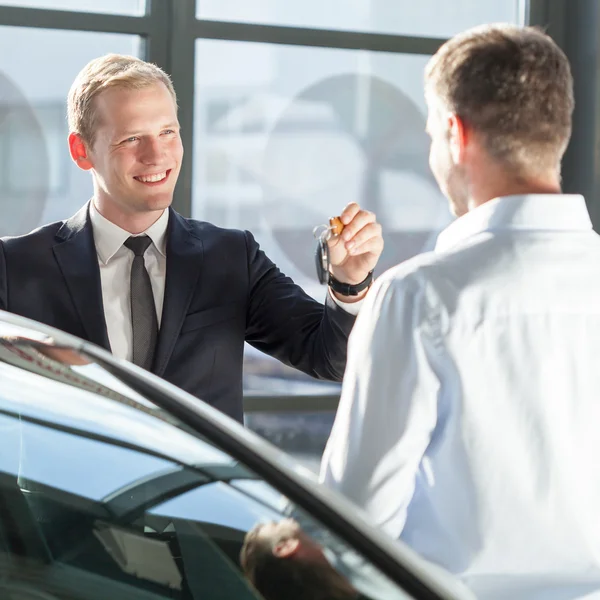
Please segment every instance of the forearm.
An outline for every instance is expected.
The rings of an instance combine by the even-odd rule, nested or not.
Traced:
[[[336,304],[331,297],[327,298],[324,306],[307,297],[299,288],[295,292],[296,298],[292,299],[290,289],[286,295],[286,304],[279,309],[274,305],[267,313],[280,311],[279,315],[272,315],[271,327],[264,319],[248,330],[247,341],[258,349],[307,374],[316,378],[334,381],[341,381],[346,365],[348,337],[355,322],[355,317]]]
[[[416,472],[427,447],[436,421],[438,380],[426,359],[425,341],[417,324],[422,321],[420,296],[417,300],[408,285],[397,290],[384,288],[376,284],[361,310],[352,335],[341,397],[334,425],[323,458],[320,476],[323,482],[345,496],[368,513],[376,525],[383,527],[394,536],[398,536],[404,525],[407,507],[413,496]]]

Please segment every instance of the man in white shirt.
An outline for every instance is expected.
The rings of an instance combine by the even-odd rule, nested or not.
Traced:
[[[600,237],[593,232],[583,197],[560,193],[560,162],[570,136],[573,105],[572,79],[567,59],[549,37],[537,29],[495,25],[472,29],[446,42],[427,66],[425,91],[429,112],[427,129],[431,137],[430,166],[458,219],[440,235],[435,251],[405,262],[379,277],[363,306],[350,339],[348,360],[340,406],[322,463],[321,478],[365,509],[380,526],[435,563],[458,575],[480,598],[557,599],[600,597],[600,472],[596,464],[600,451]]]
[[[161,376],[237,419],[242,421],[242,371],[244,341],[315,377],[340,381],[345,365],[347,339],[360,303],[370,285],[373,269],[383,249],[382,231],[373,214],[352,203],[341,214],[344,232],[330,241],[329,292],[324,306],[310,298],[267,258],[249,232],[224,229],[179,215],[170,208],[183,154],[177,115],[176,95],[169,77],[154,65],[130,56],[108,55],[89,62],[76,77],[68,97],[69,146],[72,159],[81,169],[91,172],[95,196],[72,219],[48,225],[24,236],[0,240],[0,308],[43,322],[93,342]]]

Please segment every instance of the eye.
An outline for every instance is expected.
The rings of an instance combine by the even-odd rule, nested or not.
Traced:
[[[165,129],[167,130],[163,130],[162,133],[163,135],[167,135],[176,134],[176,131],[171,129]]]
[[[131,136],[123,141],[123,143],[129,143],[137,141],[139,138],[136,136]]]

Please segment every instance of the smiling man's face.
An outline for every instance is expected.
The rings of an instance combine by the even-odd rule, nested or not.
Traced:
[[[161,212],[171,204],[183,154],[175,101],[166,86],[161,81],[140,89],[110,88],[100,94],[94,101],[98,124],[93,145],[88,150],[88,157],[92,166],[96,200],[99,206],[125,214]]]

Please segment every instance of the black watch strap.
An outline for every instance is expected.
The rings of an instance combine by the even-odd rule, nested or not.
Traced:
[[[373,279],[373,271],[370,271],[365,279],[361,282],[355,285],[340,282],[329,272],[328,286],[334,291],[344,296],[356,296],[370,285]]]

